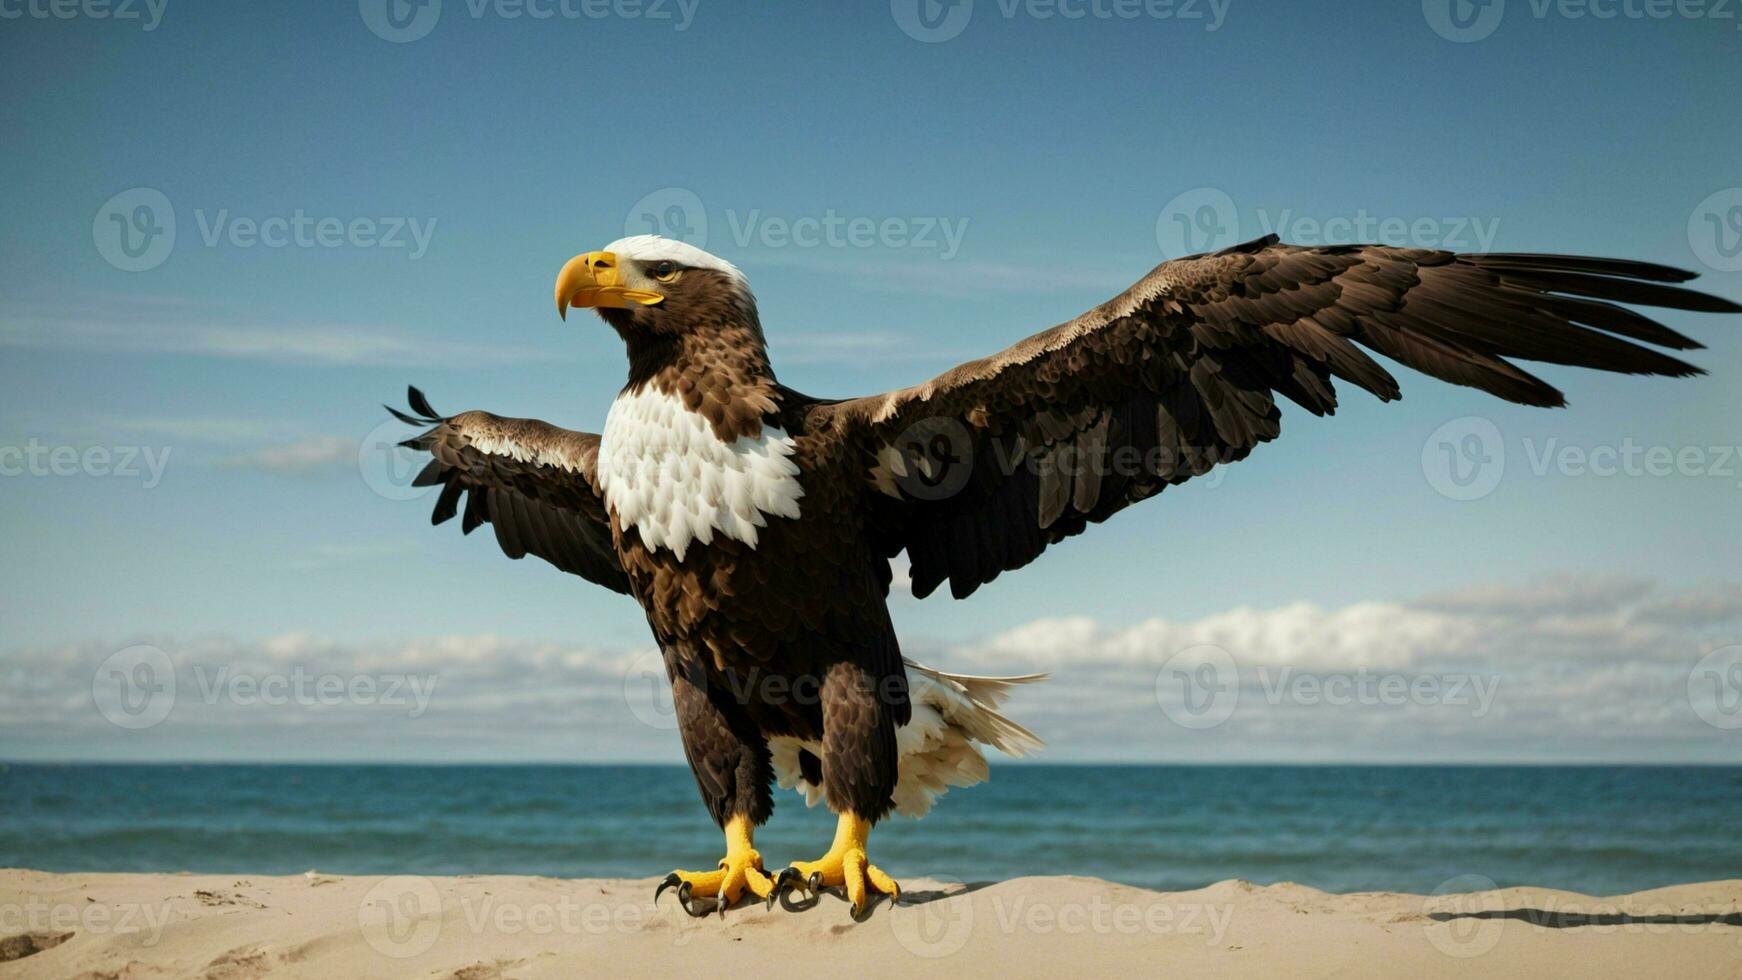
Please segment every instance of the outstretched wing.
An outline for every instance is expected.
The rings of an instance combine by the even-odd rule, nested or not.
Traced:
[[[400,445],[430,453],[433,458],[414,480],[414,486],[442,486],[432,516],[432,524],[442,524],[463,510],[462,531],[467,534],[483,523],[491,523],[503,552],[515,560],[532,553],[561,569],[623,594],[630,588],[614,549],[609,519],[594,481],[599,438],[596,434],[569,431],[537,420],[505,418],[476,410],[445,418],[436,414],[417,387],[407,390],[413,415],[388,407],[388,411],[407,424],[433,427]]]
[[[1506,360],[1516,358],[1633,374],[1688,376],[1700,369],[1635,341],[1677,350],[1700,344],[1615,302],[1712,312],[1742,312],[1730,301],[1670,285],[1694,276],[1665,266],[1620,260],[1529,254],[1474,254],[1374,246],[1296,248],[1269,237],[1220,252],[1165,262],[1117,298],[1073,320],[912,388],[811,408],[810,427],[862,462],[875,494],[879,543],[888,556],[908,550],[914,595],[925,597],[947,578],[957,598],[1136,501],[1245,455],[1279,433],[1278,393],[1319,416],[1336,409],[1335,377],[1388,401],[1400,397],[1397,381],[1363,347],[1440,379],[1532,406],[1561,406],[1562,393]]]

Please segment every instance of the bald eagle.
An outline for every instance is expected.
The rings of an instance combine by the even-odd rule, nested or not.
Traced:
[[[788,887],[843,886],[857,918],[876,894],[899,896],[898,884],[867,859],[869,829],[892,810],[921,815],[945,788],[986,778],[982,745],[1021,755],[1039,740],[997,710],[1013,686],[1038,677],[957,677],[903,659],[886,605],[895,557],[908,554],[913,595],[924,598],[946,582],[957,599],[1128,506],[1246,455],[1280,433],[1278,395],[1321,417],[1337,407],[1336,378],[1389,402],[1401,396],[1397,380],[1368,350],[1433,377],[1528,406],[1563,406],[1563,393],[1511,363],[1514,359],[1680,378],[1702,371],[1655,348],[1697,349],[1697,342],[1617,303],[1722,313],[1742,312],[1735,303],[1677,286],[1693,274],[1645,262],[1538,254],[1468,254],[1379,246],[1293,247],[1271,236],[1214,253],[1164,262],[1123,293],[1081,316],[910,388],[850,400],[810,397],[778,382],[749,283],[735,265],[681,241],[638,235],[568,260],[555,281],[556,311],[593,308],[627,347],[628,377],[598,435],[476,411],[441,417],[414,387],[402,421],[429,428],[404,443],[433,457],[415,482],[442,486],[431,518],[437,525],[461,513],[464,532],[489,522],[508,557],[530,555],[639,601],[664,657],[685,752],[709,813],[725,833],[725,856],[714,871],[674,871],[663,880],[693,915],[728,908],[748,891],[771,902]],[[837,812],[838,830],[826,854],[770,874],[752,840],[771,813],[774,780]]]

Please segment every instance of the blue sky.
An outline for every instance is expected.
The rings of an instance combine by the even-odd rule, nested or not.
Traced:
[[[170,649],[305,635],[347,650],[402,649],[434,636],[632,652],[648,644],[639,609],[535,561],[506,562],[486,537],[426,526],[430,499],[388,500],[359,475],[358,448],[414,382],[444,411],[482,408],[596,430],[624,372],[618,341],[592,318],[555,319],[549,285],[564,259],[638,229],[637,213],[687,202],[686,224],[751,277],[783,382],[820,395],[857,395],[907,384],[1082,312],[1163,260],[1177,216],[1223,200],[1248,238],[1274,228],[1296,241],[1387,218],[1417,245],[1607,253],[1704,270],[1703,287],[1742,300],[1742,276],[1696,232],[1742,200],[1742,134],[1731,103],[1742,82],[1736,19],[1596,17],[1513,0],[1490,35],[1462,44],[1436,34],[1421,4],[1242,3],[1198,17],[1043,16],[1052,6],[979,0],[959,35],[928,44],[902,31],[898,3],[615,6],[609,16],[508,17],[518,6],[447,0],[426,36],[395,44],[367,26],[372,3],[254,4],[169,0],[158,21],[43,17],[10,0],[0,23],[0,128],[0,446],[169,452],[161,476],[1,476],[5,647],[16,679],[48,651],[111,651],[143,639]],[[1288,414],[1282,439],[1214,481],[1178,488],[960,602],[896,603],[910,652],[944,658],[1034,621],[1090,621],[1111,636],[1150,620],[1202,623],[1233,610],[1342,609],[1547,581],[1639,580],[1664,602],[1729,587],[1742,525],[1742,460],[1723,473],[1722,450],[1742,442],[1742,343],[1734,323],[1675,313],[1665,319],[1711,346],[1693,357],[1713,375],[1695,382],[1606,378],[1547,368],[1574,404],[1562,413],[1519,410],[1409,374],[1400,405],[1351,394],[1335,420]],[[1445,424],[1471,415],[1492,424],[1507,461],[1497,486],[1474,501],[1439,493],[1423,451]],[[144,272],[119,269],[104,218],[115,196],[141,188],[162,194],[178,227],[173,251]],[[1594,475],[1554,454],[1630,446],[1701,450],[1704,463],[1664,475]],[[787,224],[835,217],[896,228],[871,246],[783,242]],[[347,228],[333,245],[262,245],[238,226],[298,216]],[[1668,662],[1742,640],[1742,623],[1718,621],[1651,653]],[[72,732],[34,743],[40,755],[127,754]],[[1665,746],[1664,757],[1739,758],[1734,735]],[[1074,749],[1090,758],[1117,747],[1091,738]]]

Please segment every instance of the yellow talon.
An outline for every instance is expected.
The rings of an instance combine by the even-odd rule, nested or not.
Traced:
[[[900,897],[900,887],[894,879],[868,861],[866,849],[870,823],[851,813],[840,814],[835,840],[829,852],[816,861],[794,863],[778,877],[781,884],[795,880],[812,889],[821,886],[844,886],[855,918],[862,918],[869,908],[868,898],[871,890],[891,896],[892,902]]]
[[[664,879],[655,892],[655,902],[667,887],[678,887],[679,902],[690,915],[699,916],[715,911],[723,912],[738,900],[746,888],[759,898],[767,898],[773,894],[775,887],[773,880],[765,873],[761,856],[752,845],[752,826],[746,817],[734,816],[726,824],[727,852],[716,870],[702,872],[674,871]]]
[[[875,866],[867,863],[866,868],[872,887],[883,893],[890,895],[892,902],[899,900],[901,891],[899,884],[891,877]]]

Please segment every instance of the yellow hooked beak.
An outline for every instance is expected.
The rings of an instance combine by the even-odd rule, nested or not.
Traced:
[[[621,274],[617,257],[613,252],[595,251],[575,256],[566,263],[557,277],[555,299],[559,315],[566,320],[566,312],[571,307],[606,308],[631,308],[635,305],[656,305],[665,299],[664,295],[654,291],[631,288],[621,284]]]

